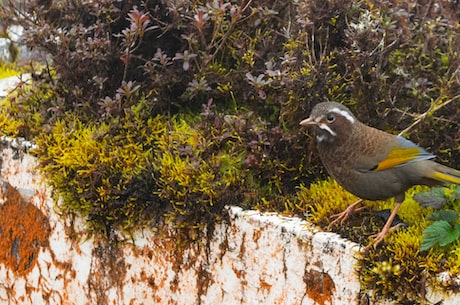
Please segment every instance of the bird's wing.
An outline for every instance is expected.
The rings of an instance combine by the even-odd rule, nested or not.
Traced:
[[[431,159],[435,157],[433,154],[429,153],[425,150],[414,143],[400,136],[395,136],[396,141],[393,142],[393,146],[389,149],[385,149],[386,151],[382,154],[373,158],[369,158],[366,163],[371,166],[367,167],[367,171],[380,171],[404,165],[405,164],[418,161]],[[372,159],[373,162],[368,162]],[[361,172],[362,170],[365,168],[361,168]]]

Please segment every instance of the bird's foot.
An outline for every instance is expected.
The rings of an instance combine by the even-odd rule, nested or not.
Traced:
[[[377,246],[377,245],[381,243],[383,241],[386,234],[387,232],[388,234],[388,230],[387,229],[385,233],[383,229],[380,233],[370,236],[374,239],[364,248],[364,252],[368,252],[371,248],[372,246],[375,250]]]
[[[358,206],[362,204],[363,199],[360,199],[355,202],[349,206],[348,206],[346,210],[340,213],[332,215],[330,218],[334,220],[328,225],[328,229],[331,229],[334,225],[338,223],[342,224],[353,214],[357,212],[359,212],[365,209],[365,207],[362,207],[358,208]]]
[[[374,239],[364,248],[365,253],[366,252],[372,247],[374,247],[375,250],[377,246],[377,245],[381,243],[384,239],[387,233],[398,230],[399,229],[402,227],[404,227],[404,224],[402,223],[396,225],[391,227],[387,227],[385,226],[380,233],[369,236]]]

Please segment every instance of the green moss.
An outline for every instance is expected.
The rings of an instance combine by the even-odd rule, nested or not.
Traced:
[[[159,190],[157,194],[159,198],[170,203],[174,210],[168,217],[172,220],[198,212],[195,210],[208,210],[211,214],[216,205],[221,207],[223,192],[231,192],[240,182],[243,158],[235,153],[230,145],[219,151],[211,151],[215,144],[216,139],[208,138],[199,130],[192,128],[183,118],[177,117],[170,121],[170,125],[167,132],[163,133],[156,142],[156,152],[153,158],[153,168],[155,172],[155,179]],[[196,209],[191,207],[195,205]]]
[[[155,203],[155,197],[151,190],[155,187],[150,176],[152,153],[148,143],[153,141],[157,132],[166,129],[161,117],[155,117],[146,122],[141,129],[135,130],[132,123],[123,125],[114,133],[109,124],[83,124],[80,120],[75,120],[70,123],[61,121],[56,123],[51,133],[41,134],[37,140],[38,148],[35,152],[39,157],[42,172],[46,175],[59,198],[61,212],[65,214],[75,213],[87,219],[89,227],[107,233],[116,225],[123,228],[127,228],[137,225],[142,220],[145,208]]]

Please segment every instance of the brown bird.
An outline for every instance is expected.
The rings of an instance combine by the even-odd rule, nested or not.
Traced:
[[[406,190],[415,185],[424,185],[433,186],[447,184],[460,184],[460,171],[448,167],[432,161],[435,156],[431,154],[407,139],[367,126],[359,121],[346,106],[333,102],[323,102],[314,106],[310,117],[300,122],[300,125],[313,127],[315,132],[318,151],[323,164],[330,175],[345,189],[361,199],[351,205],[342,213],[332,216],[337,218],[331,225],[339,221],[343,222],[354,212],[364,199],[369,200],[384,200],[395,197],[396,205],[382,230],[368,246],[379,244],[389,230],[401,204],[404,200]]]

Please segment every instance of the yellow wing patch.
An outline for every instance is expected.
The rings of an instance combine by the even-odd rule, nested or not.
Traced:
[[[380,162],[374,170],[377,171],[388,169],[396,166],[401,165],[414,160],[420,157],[421,152],[420,148],[416,147],[397,147],[392,150],[383,161]]]

